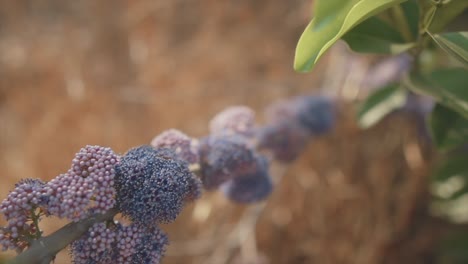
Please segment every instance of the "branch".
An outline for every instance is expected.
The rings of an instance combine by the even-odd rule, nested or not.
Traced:
[[[74,241],[78,239],[93,225],[97,223],[112,219],[119,211],[114,208],[103,214],[97,214],[76,222],[70,223],[48,236],[35,240],[33,244],[26,250],[13,259],[7,262],[7,264],[49,264],[54,259],[56,254]]]

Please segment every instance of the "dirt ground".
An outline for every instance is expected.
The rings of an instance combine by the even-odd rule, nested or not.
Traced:
[[[111,147],[121,154],[131,147],[147,143],[157,134],[168,128],[177,128],[196,138],[207,134],[209,119],[226,106],[242,104],[255,109],[262,121],[262,109],[275,100],[292,96],[316,92],[336,96],[340,115],[333,132],[312,142],[302,156],[292,164],[274,164],[272,172],[278,180],[273,194],[266,202],[246,207],[232,204],[217,193],[206,193],[202,199],[187,207],[175,223],[163,226],[172,242],[162,263],[235,263],[270,264],[329,263],[435,263],[435,245],[442,232],[427,210],[427,181],[433,159],[432,151],[423,140],[413,116],[397,112],[369,131],[361,131],[354,122],[355,103],[366,91],[360,87],[372,63],[349,53],[343,45],[336,45],[312,74],[297,74],[292,68],[295,44],[307,21],[311,7],[311,0],[272,1],[239,1],[187,0],[161,1],[137,0],[91,1],[20,0],[0,2],[0,199],[4,199],[15,182],[24,177],[50,179],[68,170],[72,157],[83,145],[94,144]],[[64,221],[46,221],[45,230],[53,230]],[[66,252],[61,252],[55,263],[71,263]]]

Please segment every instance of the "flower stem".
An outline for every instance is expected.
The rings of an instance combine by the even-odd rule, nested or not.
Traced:
[[[77,222],[73,222],[66,225],[50,235],[45,237],[42,237],[34,241],[32,245],[28,249],[17,256],[13,259],[7,262],[7,264],[48,264],[54,259],[56,254],[71,243],[81,237],[93,225],[97,223],[112,219],[119,211],[114,208],[103,214],[96,214]]]

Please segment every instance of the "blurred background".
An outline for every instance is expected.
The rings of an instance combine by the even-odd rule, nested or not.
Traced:
[[[0,2],[0,199],[4,199],[19,179],[27,177],[49,180],[67,171],[76,152],[87,144],[108,146],[121,153],[134,146],[149,143],[151,139],[165,129],[177,128],[194,137],[201,137],[207,133],[210,118],[227,106],[243,104],[258,111],[258,120],[262,120],[262,110],[273,101],[302,94],[319,93],[337,97],[338,119],[333,132],[313,141],[301,157],[292,164],[273,164],[272,172],[278,180],[274,192],[266,202],[249,206],[234,205],[216,192],[206,193],[202,199],[187,207],[174,224],[161,226],[169,235],[171,244],[162,263],[237,263],[266,264],[285,263],[468,263],[451,261],[438,250],[445,235],[467,229],[462,225],[453,225],[430,215],[428,180],[436,158],[421,128],[421,117],[403,112],[396,112],[371,129],[362,132],[355,123],[356,103],[366,94],[369,72],[383,58],[358,56],[350,53],[342,43],[334,47],[311,74],[297,74],[292,67],[295,45],[310,16],[312,1],[180,0],[167,1],[129,0],[99,1],[18,0]],[[50,233],[66,222],[48,218],[42,226]],[[70,263],[67,251],[58,254],[55,264]],[[382,69],[382,74],[396,70],[390,66]]]

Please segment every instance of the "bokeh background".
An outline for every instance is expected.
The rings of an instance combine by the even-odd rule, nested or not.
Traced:
[[[251,206],[234,205],[216,192],[206,193],[202,199],[187,207],[175,223],[162,226],[172,242],[162,263],[226,263],[277,264],[290,263],[445,263],[438,250],[440,241],[446,234],[465,227],[452,225],[432,216],[429,209],[428,179],[436,157],[421,130],[421,117],[403,112],[394,113],[370,130],[360,131],[355,122],[356,105],[368,91],[366,84],[369,73],[382,58],[358,56],[350,53],[342,43],[334,46],[311,74],[297,74],[292,69],[295,45],[310,16],[312,0],[277,1],[273,0],[197,0],[154,1],[150,0],[76,1],[42,0],[6,0],[0,3],[0,199],[4,199],[17,180],[27,177],[49,180],[68,170],[74,154],[87,143],[108,146],[121,153],[134,146],[144,144],[165,129],[177,128],[194,137],[201,137],[207,133],[209,119],[226,106],[243,104],[257,110],[260,123],[264,108],[274,101],[302,94],[318,93],[336,97],[338,116],[336,127],[330,134],[314,139],[298,160],[290,164],[273,164],[272,172],[277,180],[274,192],[266,202]],[[47,233],[53,231],[66,222],[47,219],[43,226]],[[71,263],[65,250],[57,256],[56,264]],[[12,257],[11,252],[1,254]]]

